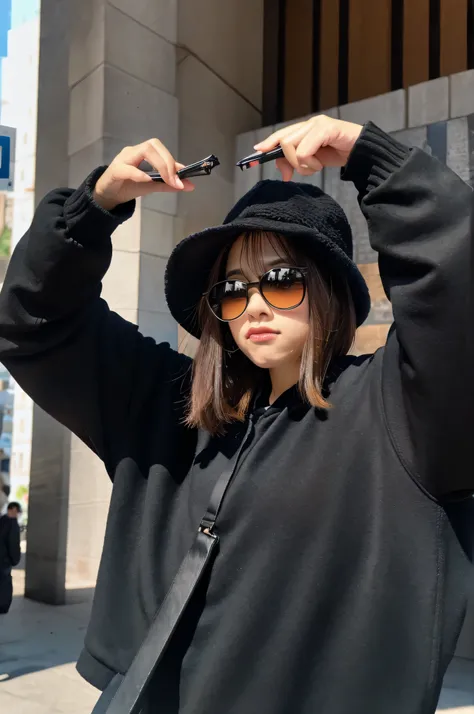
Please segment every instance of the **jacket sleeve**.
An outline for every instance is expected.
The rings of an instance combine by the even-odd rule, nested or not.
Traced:
[[[463,496],[474,490],[474,398],[474,366],[471,346],[474,321],[472,306],[473,275],[471,258],[472,240],[471,235],[472,189],[446,166],[419,149],[410,150],[369,122],[364,129],[352,152],[342,176],[344,180],[352,180],[358,189],[361,209],[367,219],[372,247],[378,252],[380,273],[385,291],[392,304],[394,321],[384,352],[382,382],[383,409],[392,441],[407,471],[432,495],[438,498]]]
[[[11,521],[10,527],[8,533],[7,546],[7,550],[10,563],[12,567],[17,566],[19,563],[21,558],[20,539],[20,531],[18,523],[16,519],[10,519]]]
[[[112,252],[111,233],[133,214],[134,202],[122,205],[112,212],[105,211],[93,201],[91,190],[104,168],[94,171],[78,190],[58,189],[48,194],[38,207],[31,226],[14,250],[0,296],[0,360],[22,387],[39,406],[75,433],[103,459],[111,474],[118,455],[117,449],[125,436],[131,419],[159,381],[180,369],[182,358],[166,343],[157,345],[152,339],[143,337],[133,325],[112,312],[101,296],[101,281],[110,264]]]

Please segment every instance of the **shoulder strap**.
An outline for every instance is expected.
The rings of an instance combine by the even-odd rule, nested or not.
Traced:
[[[184,559],[170,588],[161,605],[142,644],[125,676],[121,679],[114,678],[98,700],[92,714],[139,714],[145,690],[175,630],[196,587],[217,549],[219,538],[214,529],[216,520],[228,487],[234,474],[240,455],[253,430],[253,423],[250,418],[242,443],[226,469],[219,478],[213,490],[206,513],[201,522],[194,542]]]

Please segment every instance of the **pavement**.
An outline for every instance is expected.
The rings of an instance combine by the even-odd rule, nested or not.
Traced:
[[[67,605],[53,607],[23,598],[24,574],[21,566],[14,571],[14,600],[9,615],[0,615],[0,713],[5,714],[91,714],[99,693],[84,681],[75,671],[75,661],[81,649],[89,616],[93,593],[93,588],[68,588]],[[442,714],[474,714],[474,662],[455,657],[447,673],[438,711]]]

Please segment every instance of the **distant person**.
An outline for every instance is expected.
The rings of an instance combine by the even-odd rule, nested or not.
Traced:
[[[18,522],[18,518],[22,511],[20,504],[17,502],[12,502],[8,504],[6,515],[0,517],[0,614],[6,614],[9,610],[12,602],[13,592],[11,569],[20,562],[21,555],[20,544],[20,531]]]

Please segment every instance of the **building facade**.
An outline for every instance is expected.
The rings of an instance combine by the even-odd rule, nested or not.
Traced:
[[[35,205],[35,174],[39,49],[39,0],[13,0],[11,23],[7,38],[7,52],[1,63],[1,124],[16,128],[17,136],[14,169],[15,180],[13,193],[4,194],[6,202],[10,210],[7,225],[11,226],[10,249],[14,247],[31,223]],[[28,496],[31,456],[33,405],[31,400],[16,383],[14,389],[14,427],[12,436],[9,481],[11,488],[11,498],[22,502],[25,521],[27,517]]]
[[[113,309],[138,324],[144,333],[191,351],[194,345],[177,331],[164,300],[163,279],[166,260],[177,241],[186,234],[221,221],[234,200],[261,176],[275,176],[271,165],[243,174],[235,170],[235,159],[251,151],[255,141],[277,127],[317,111],[360,122],[371,119],[409,143],[423,146],[445,160],[467,180],[472,178],[474,95],[471,1],[459,0],[228,0],[85,0],[43,0],[41,6],[35,201],[56,185],[78,185],[95,166],[109,162],[122,147],[157,135],[183,164],[216,153],[222,165],[188,195],[155,194],[139,201],[134,217],[114,234],[114,259],[104,282],[104,294]],[[88,449],[40,410],[33,407],[26,591],[29,596],[51,603],[64,603],[66,582],[85,585],[94,582],[102,546],[110,489],[103,467]],[[373,302],[369,321],[359,332],[356,350],[376,349],[384,341],[392,315],[380,285],[375,257],[368,243],[366,229],[350,187],[339,182],[337,172],[330,169],[311,179],[342,202],[354,228],[356,259],[368,280]],[[474,622],[467,625],[463,655],[474,657]]]

